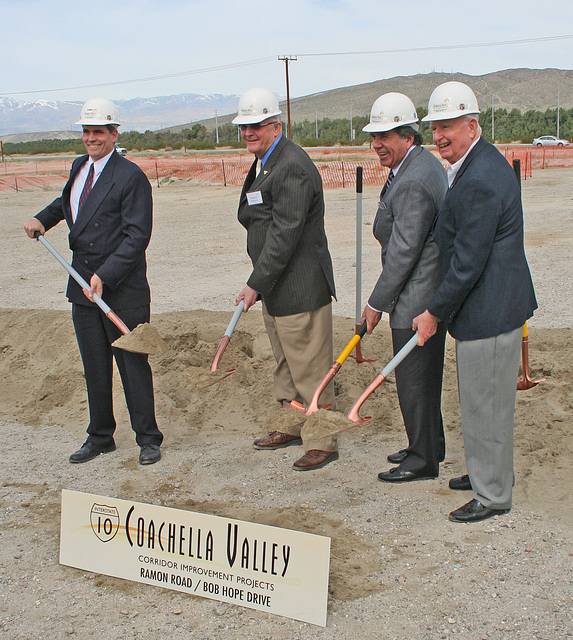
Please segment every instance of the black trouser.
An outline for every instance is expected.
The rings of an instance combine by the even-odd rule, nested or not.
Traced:
[[[397,391],[402,414],[409,442],[407,450],[409,456],[400,464],[402,468],[433,477],[439,474],[439,462],[445,458],[445,442],[441,409],[441,398],[446,330],[446,324],[440,321],[436,334],[421,347],[416,347],[395,369]],[[391,329],[394,355],[411,339],[414,333],[411,329]]]
[[[134,353],[111,347],[112,343],[122,335],[118,328],[95,306],[72,304],[72,315],[75,331],[84,368],[88,397],[90,421],[87,431],[89,435],[88,440],[100,445],[112,444],[116,425],[113,410],[112,387],[113,361],[114,356],[120,374],[132,427],[136,434],[136,441],[139,446],[146,444],[161,444],[163,437],[156,424],[152,374],[147,355]],[[149,305],[137,308],[118,311],[118,315],[131,330],[140,323],[149,322],[150,313]]]

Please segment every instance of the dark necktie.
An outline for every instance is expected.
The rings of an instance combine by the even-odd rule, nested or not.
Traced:
[[[92,163],[89,170],[80,198],[78,208],[78,215],[81,210],[91,191],[93,183],[94,173],[94,164]]]
[[[390,171],[381,193],[380,198],[382,198],[390,186],[392,181],[394,177],[393,171],[391,169]]]

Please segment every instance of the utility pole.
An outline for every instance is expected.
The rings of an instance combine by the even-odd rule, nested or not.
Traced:
[[[350,143],[352,146],[353,136],[353,122],[352,111],[352,107],[350,107]]]
[[[218,111],[216,110],[214,110],[216,122],[216,144],[219,145],[219,140],[218,121]]]
[[[560,108],[559,101],[559,90],[558,88],[557,105],[557,138],[559,138],[560,134],[559,122],[560,118],[559,113]]]
[[[492,94],[492,144],[495,144],[494,121],[494,98]]]
[[[290,140],[291,136],[291,126],[290,103],[290,96],[289,79],[288,66],[290,61],[297,60],[297,56],[288,56],[278,56],[278,59],[285,62],[286,83],[287,101],[287,136]]]

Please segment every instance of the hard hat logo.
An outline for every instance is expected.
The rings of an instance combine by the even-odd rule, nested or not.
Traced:
[[[459,110],[462,111],[466,110],[467,109],[467,105],[463,103],[460,103],[458,107]]]

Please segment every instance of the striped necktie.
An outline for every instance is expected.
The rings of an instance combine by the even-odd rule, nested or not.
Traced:
[[[81,210],[91,191],[93,183],[94,175],[94,163],[92,163],[89,170],[80,198],[78,208],[78,215]]]
[[[382,190],[380,197],[382,198],[389,188],[394,177],[393,171],[391,169]]]

